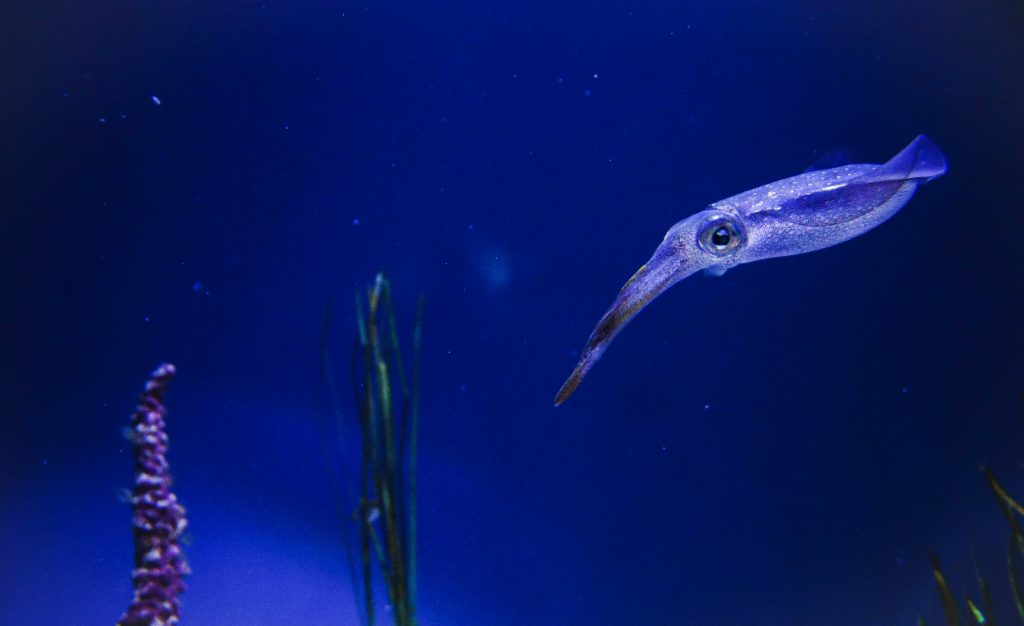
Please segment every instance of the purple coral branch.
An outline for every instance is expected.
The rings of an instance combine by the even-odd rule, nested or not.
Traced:
[[[184,577],[189,570],[178,541],[187,525],[185,510],[171,490],[172,481],[167,460],[168,438],[165,430],[163,397],[168,384],[176,373],[172,364],[162,364],[155,370],[141,395],[135,412],[132,417],[131,439],[135,453],[135,482],[131,499],[133,511],[133,530],[135,546],[135,567],[132,575],[134,597],[126,612],[118,622],[118,626],[153,626],[179,623],[180,617],[180,595],[185,589]]]

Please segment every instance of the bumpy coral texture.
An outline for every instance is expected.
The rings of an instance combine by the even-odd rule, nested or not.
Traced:
[[[163,397],[168,384],[175,374],[174,365],[164,364],[156,369],[147,384],[132,418],[131,438],[135,453],[135,484],[132,492],[133,524],[135,547],[135,568],[133,572],[134,599],[118,623],[119,626],[152,626],[178,623],[180,618],[180,595],[185,589],[184,577],[189,571],[179,543],[187,524],[185,510],[171,490],[172,481],[167,460],[168,438],[165,430]]]

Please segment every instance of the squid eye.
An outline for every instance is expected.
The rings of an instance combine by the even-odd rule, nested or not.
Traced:
[[[744,237],[743,232],[735,223],[726,219],[720,219],[711,222],[702,231],[699,238],[701,247],[710,254],[717,256],[722,256],[732,251],[743,242]]]

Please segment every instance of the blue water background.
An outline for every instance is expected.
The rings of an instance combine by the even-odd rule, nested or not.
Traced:
[[[336,301],[333,353],[346,420],[356,419],[348,391],[353,294],[383,268],[393,279],[399,323],[411,328],[417,295],[425,295],[420,489],[420,602],[423,624],[907,625],[922,615],[941,623],[926,553],[935,549],[948,567],[959,598],[973,583],[968,561],[972,535],[998,595],[1004,597],[1005,530],[978,469],[986,462],[1022,494],[1024,211],[1024,6],[1007,0],[882,2],[216,2],[8,2],[0,14],[0,624],[110,624],[130,599],[130,512],[117,493],[131,484],[131,453],[120,434],[147,373],[166,359],[181,372],[169,395],[172,470],[192,524],[187,624],[353,624],[356,616],[316,414],[319,323],[327,300]],[[594,324],[671,224],[721,198],[801,171],[821,153],[840,146],[867,162],[882,162],[924,131],[948,153],[949,175],[922,187],[904,211],[875,231],[827,251],[740,267],[719,278],[693,277],[666,293],[629,326],[569,402],[556,409],[551,402]]]

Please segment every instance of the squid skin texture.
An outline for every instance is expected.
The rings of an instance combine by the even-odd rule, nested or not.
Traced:
[[[943,175],[947,169],[945,157],[939,148],[924,135],[920,135],[884,164],[853,164],[809,172],[774,182],[713,203],[703,210],[673,225],[650,259],[628,281],[592,333],[573,372],[555,397],[555,406],[560,405],[574,392],[620,330],[643,308],[669,287],[700,270],[717,277],[737,265],[772,258],[801,254],[830,247],[858,236],[876,227],[896,214],[910,199],[920,184]]]

